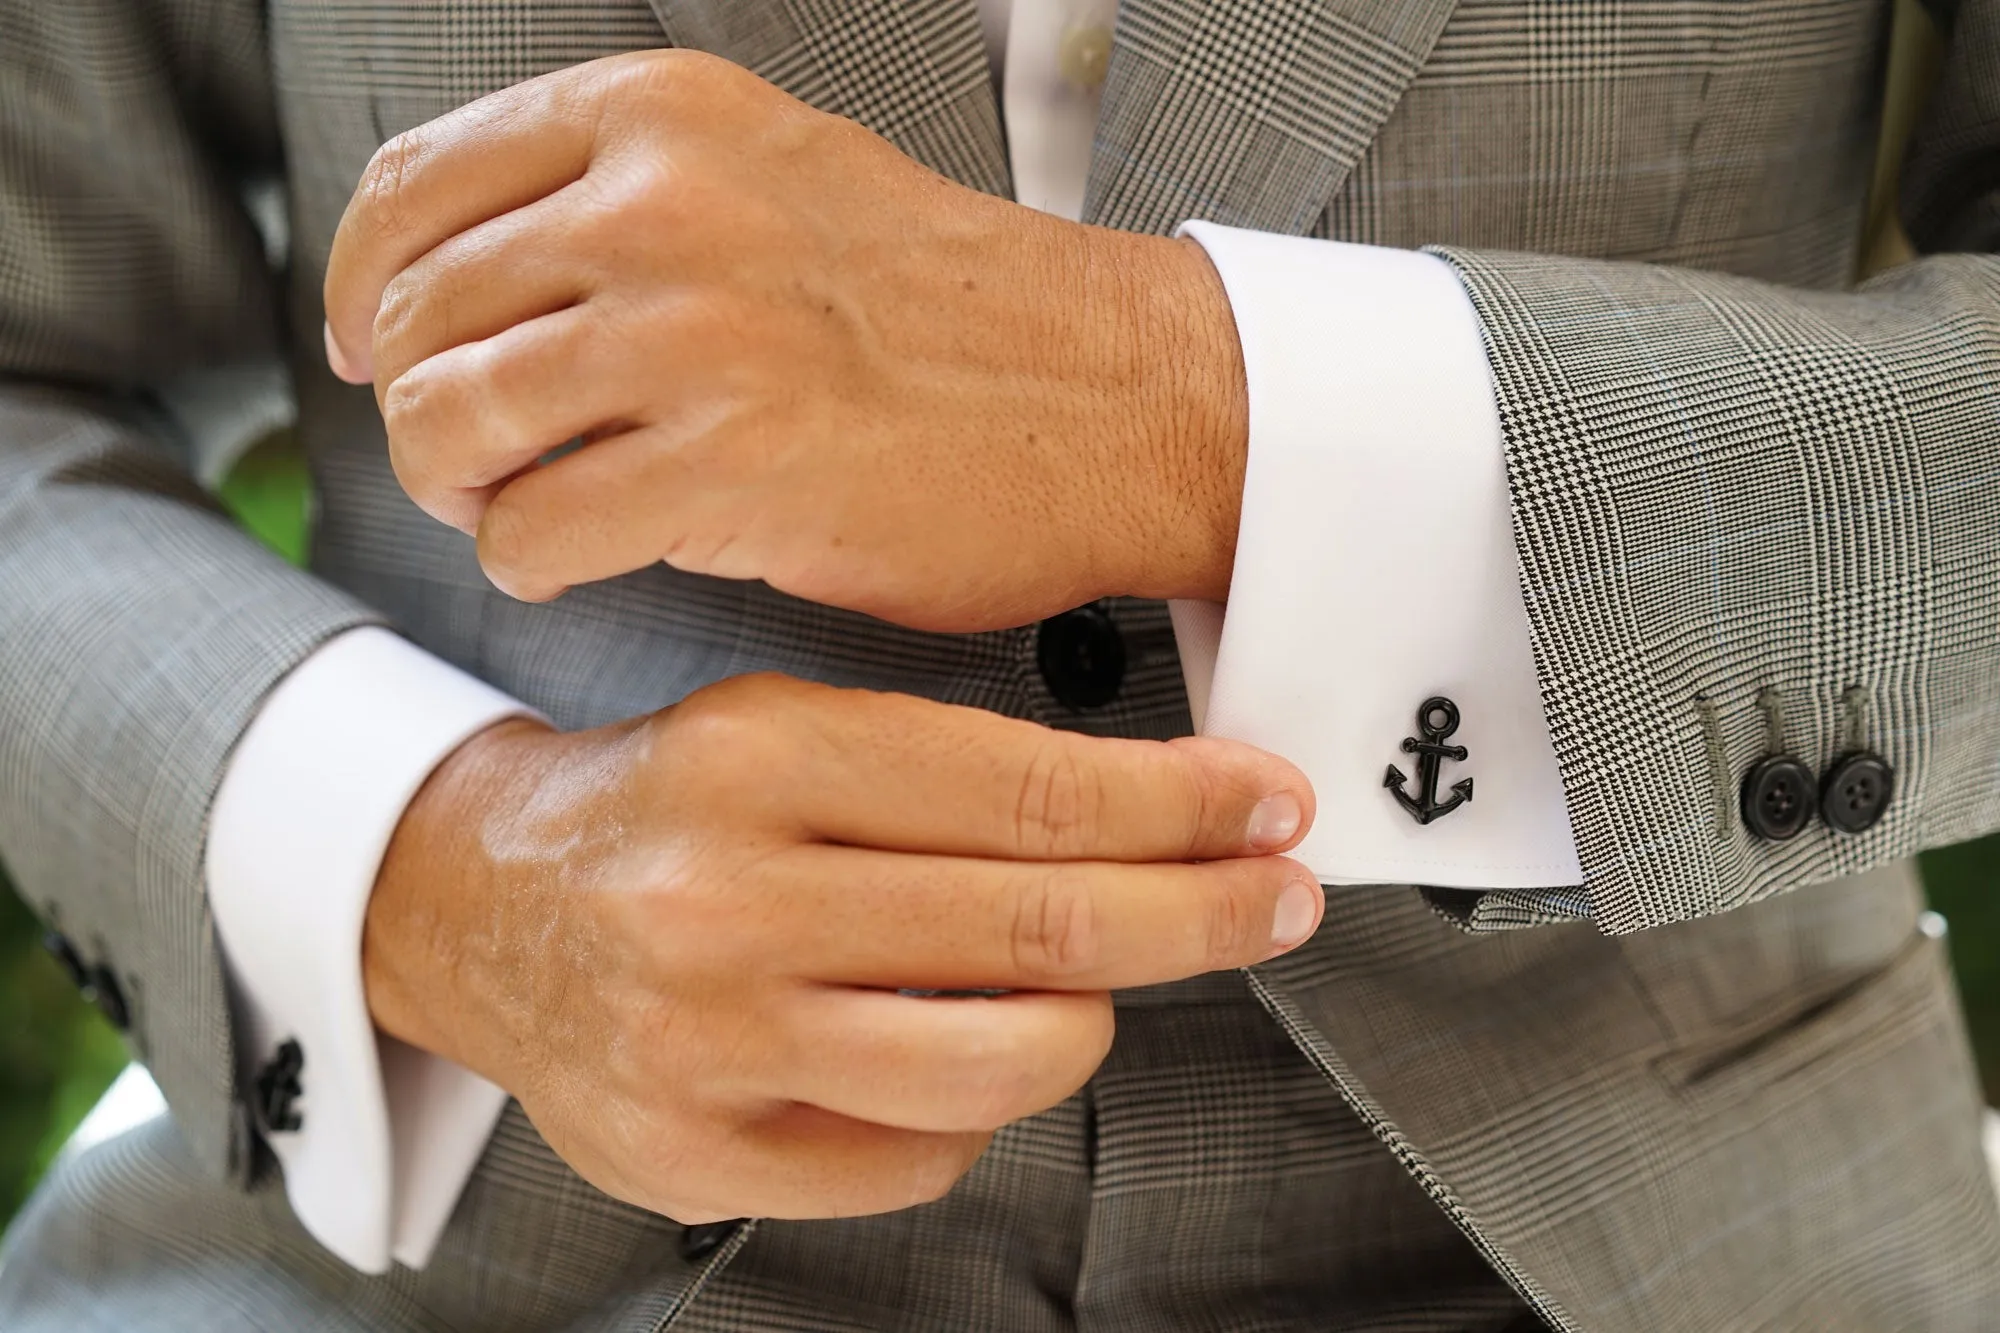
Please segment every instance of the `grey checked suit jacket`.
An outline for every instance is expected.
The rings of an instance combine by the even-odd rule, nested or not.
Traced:
[[[2000,1226],[1978,1170],[1974,1091],[1946,975],[1905,878],[1853,874],[2000,826],[2000,129],[2000,1],[1938,3],[1949,54],[1904,174],[1905,222],[1926,257],[1852,288],[1879,105],[1884,0],[1123,0],[1087,197],[1091,221],[1157,232],[1187,219],[1440,250],[1483,317],[1504,428],[1526,607],[1596,928],[1546,894],[1339,893],[1313,947],[1253,971],[1249,985],[1295,1046],[1493,1268],[1553,1327],[1600,1329],[2000,1327]],[[318,287],[332,228],[367,157],[385,137],[525,75],[619,50],[670,43],[719,51],[978,189],[1008,190],[1007,157],[970,0],[8,0],[0,18],[0,849],[29,900],[125,983],[135,1046],[166,1090],[191,1159],[213,1179],[248,1183],[257,1159],[200,872],[206,811],[233,744],[267,690],[323,640],[378,620],[577,727],[657,707],[722,676],[761,668],[960,701],[1086,731],[1162,737],[1187,727],[1171,633],[1159,606],[1117,603],[1131,664],[1120,698],[1086,714],[1063,709],[1034,675],[1032,629],[954,638],[914,634],[742,585],[652,570],[528,608],[489,590],[462,538],[423,519],[395,488],[370,397],[332,382],[320,362]],[[188,477],[192,441],[159,406],[188,383],[277,356],[291,361],[322,508],[312,573],[286,567],[222,520]],[[1858,732],[1896,766],[1896,803],[1868,834],[1756,841],[1734,811],[1734,784],[1768,744],[1760,692],[1783,691],[1790,747],[1818,769]],[[578,1245],[620,1216],[510,1119],[468,1196],[493,1253],[512,1253],[507,1210],[541,1198]],[[88,1209],[180,1197],[148,1148],[72,1176],[33,1224],[115,1275]],[[687,1271],[566,1270],[547,1281],[625,1295],[603,1327],[653,1327],[723,1269],[741,1238]],[[291,257],[279,278],[243,203],[248,186],[277,178],[290,208]],[[384,1301],[301,1259],[276,1288]]]

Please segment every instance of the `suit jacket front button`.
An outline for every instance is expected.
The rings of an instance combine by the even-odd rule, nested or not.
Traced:
[[[1893,772],[1884,760],[1872,752],[1863,751],[1842,757],[1831,768],[1822,787],[1820,806],[1822,814],[1829,826],[1840,832],[1853,834],[1863,832],[1875,825],[1886,812],[1893,796]]]
[[[1789,755],[1775,755],[1763,759],[1749,770],[1744,779],[1741,795],[1742,814],[1746,825],[1753,834],[1774,841],[1784,841],[1796,836],[1807,824],[1814,808],[1816,784],[1812,772],[1799,760]]]
[[[1037,638],[1037,666],[1052,696],[1069,708],[1079,710],[1101,706],[1116,698],[1125,673],[1126,653],[1121,631],[1111,617],[1098,606],[1083,606],[1042,621]]]

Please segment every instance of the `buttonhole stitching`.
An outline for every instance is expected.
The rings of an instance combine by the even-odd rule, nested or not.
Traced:
[[[1756,701],[1759,708],[1764,714],[1766,723],[1766,754],[1772,756],[1789,754],[1786,742],[1785,700],[1783,691],[1775,686],[1767,686],[1759,691]]]
[[[1866,685],[1854,685],[1847,688],[1842,695],[1843,710],[1839,754],[1853,754],[1865,748],[1867,716],[1871,701],[1871,692]]]
[[[1718,840],[1727,840],[1730,833],[1733,804],[1733,792],[1726,753],[1723,742],[1719,712],[1713,700],[1704,693],[1694,696],[1694,705],[1702,725],[1704,748],[1710,768],[1712,797],[1714,805],[1715,830]]]

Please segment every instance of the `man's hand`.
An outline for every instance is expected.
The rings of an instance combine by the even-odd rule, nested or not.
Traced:
[[[1283,760],[1224,740],[1149,742],[1079,737],[965,708],[758,676],[723,682],[652,718],[567,736],[527,723],[505,723],[464,746],[425,787],[396,832],[371,901],[363,949],[369,1005],[382,1030],[474,1068],[515,1094],[558,1153],[605,1191],[689,1223],[734,1216],[829,1217],[890,1210],[939,1197],[974,1162],[994,1128],[1056,1104],[1088,1080],[1112,1041],[1110,991],[1256,962],[1296,945],[1316,929],[1324,899],[1309,871],[1276,853],[1294,844],[1312,817],[1311,789]],[[993,998],[911,998],[900,988],[1009,990]]]
[[[507,89],[388,142],[371,163],[336,235],[325,285],[330,363],[347,379],[375,383],[399,479],[427,512],[478,536],[481,562],[500,588],[530,601],[659,561],[704,574],[764,580],[792,594],[927,629],[961,631],[1017,625],[1107,594],[1222,598],[1233,557],[1248,430],[1241,354],[1221,282],[1194,243],[1083,227],[949,183],[852,122],[815,111],[738,67],[695,52],[658,51],[598,60]],[[587,445],[552,461],[545,456],[580,436]]]

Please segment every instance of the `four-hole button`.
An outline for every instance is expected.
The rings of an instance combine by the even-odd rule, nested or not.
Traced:
[[[1872,752],[1863,751],[1844,756],[1835,762],[1823,783],[1819,804],[1822,817],[1836,831],[1852,834],[1864,832],[1878,823],[1889,806],[1893,792],[1893,772],[1884,760]]]
[[[1773,755],[1760,761],[1745,775],[1741,795],[1742,815],[1749,830],[1760,837],[1775,841],[1789,840],[1803,830],[1810,818],[1817,800],[1817,784],[1811,770],[1791,755]]]

